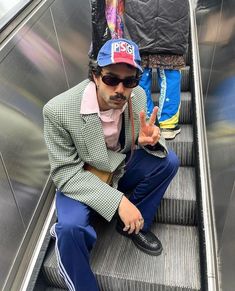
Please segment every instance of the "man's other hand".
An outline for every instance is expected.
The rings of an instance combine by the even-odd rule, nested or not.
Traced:
[[[124,196],[123,197],[119,205],[118,212],[119,216],[124,224],[125,226],[123,230],[124,231],[128,231],[129,235],[130,234],[134,232],[137,234],[142,229],[144,225],[144,221],[142,216],[141,213],[136,206],[132,203]]]
[[[160,139],[161,134],[160,132],[160,128],[155,125],[156,120],[158,111],[158,107],[155,106],[149,120],[149,122],[146,122],[146,115],[144,111],[141,111],[140,114],[140,130],[139,134],[138,143],[143,146],[149,145],[154,146]]]

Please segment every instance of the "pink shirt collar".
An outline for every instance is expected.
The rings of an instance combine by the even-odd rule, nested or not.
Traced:
[[[81,103],[81,107],[80,112],[82,114],[89,114],[98,113],[98,116],[100,111],[99,108],[98,102],[97,100],[96,87],[94,82],[90,81],[86,87],[84,91]]]
[[[127,104],[121,109],[112,109],[105,111],[100,111],[98,103],[95,83],[90,81],[84,91],[81,103],[81,107],[80,114],[92,114],[97,113],[101,121],[104,135],[106,144],[108,148],[116,151],[120,150],[119,137],[121,129],[122,121],[121,115],[126,108]]]

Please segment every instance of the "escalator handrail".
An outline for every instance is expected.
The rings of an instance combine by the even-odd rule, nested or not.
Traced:
[[[206,127],[204,111],[203,95],[202,88],[201,75],[199,53],[197,31],[195,10],[193,9],[191,1],[189,1],[190,7],[191,44],[192,46],[192,76],[194,84],[194,93],[193,91],[195,106],[195,122],[197,145],[197,155],[198,169],[200,177],[201,206],[202,208],[200,212],[202,216],[204,236],[205,250],[204,249],[206,264],[206,282],[204,282],[208,291],[219,291],[219,278],[218,263],[216,254],[217,246],[217,238],[215,226],[215,218],[213,206],[213,200],[211,183],[209,159],[207,142],[206,131]]]

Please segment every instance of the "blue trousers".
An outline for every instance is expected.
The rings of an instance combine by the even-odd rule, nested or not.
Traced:
[[[58,221],[51,229],[51,233],[56,239],[56,253],[59,267],[59,271],[68,286],[69,290],[84,291],[99,291],[98,285],[89,263],[89,258],[90,252],[96,240],[96,233],[90,222],[91,217],[94,212],[91,208],[78,201],[65,196],[62,192],[57,191],[56,196],[56,205]],[[141,212],[145,222],[143,230],[145,231],[150,228],[161,200],[169,184],[177,172],[179,165],[179,161],[174,152],[170,151],[166,158],[161,159],[149,154],[142,149],[135,150],[131,159],[127,164],[124,176],[120,179],[118,189],[124,193],[133,191],[129,199],[134,203]],[[127,159],[130,157],[127,154]]]
[[[178,124],[179,118],[180,102],[181,80],[181,74],[179,70],[157,69],[157,79],[160,89],[158,119],[161,128],[174,128]],[[145,68],[140,81],[139,85],[145,90],[147,97],[147,115],[150,116],[152,112],[154,105],[152,99],[151,93],[152,81],[152,68]]]

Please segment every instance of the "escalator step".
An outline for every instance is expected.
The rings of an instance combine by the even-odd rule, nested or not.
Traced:
[[[192,55],[192,51],[191,44],[189,44],[188,47],[187,52],[184,56],[185,62],[187,66],[190,66],[191,64]]]
[[[157,212],[156,218],[158,222],[162,223],[166,223],[188,225],[197,225],[196,199],[195,174],[195,169],[192,167],[180,167],[177,173],[172,182],[169,186],[164,196],[160,206]]]
[[[180,124],[181,130],[180,134],[179,134],[172,140],[167,140],[167,143],[168,149],[172,149],[177,155],[179,157],[180,165],[183,166],[194,166],[194,157],[193,136],[193,130],[192,125],[184,124]]]
[[[102,235],[99,235],[97,242],[91,256],[91,263],[93,271],[96,275],[101,291],[135,291],[133,290],[149,291],[153,290],[160,291],[193,291],[200,290],[200,280],[198,242],[198,236],[196,227],[161,224],[153,224],[152,231],[161,239],[163,246],[163,253],[157,257],[150,256],[138,250],[128,238],[124,237],[117,233],[114,227],[114,222],[102,228]],[[55,253],[52,247],[44,263],[44,271],[49,281],[54,287],[65,288],[63,280],[59,278]]]

